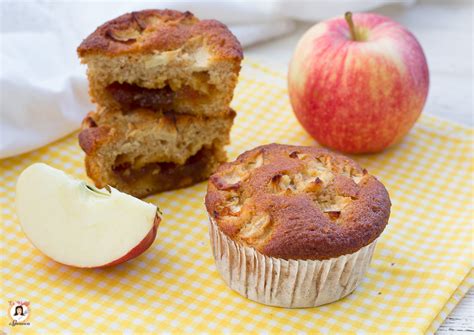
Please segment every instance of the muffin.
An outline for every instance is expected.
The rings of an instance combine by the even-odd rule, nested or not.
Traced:
[[[241,154],[235,161],[221,165],[209,180],[205,203],[210,219],[210,238],[217,269],[225,281],[233,290],[254,301],[268,305],[292,308],[317,306],[335,301],[351,293],[362,279],[370,263],[376,242],[388,222],[391,204],[388,194],[383,184],[352,160],[320,148],[274,144],[268,144]]]
[[[237,81],[243,55],[240,43],[225,25],[215,20],[200,20],[191,13],[171,10],[144,10],[137,12],[127,13],[100,26],[80,44],[77,50],[83,64],[87,64],[90,94],[94,102],[111,110],[130,110],[136,108],[146,108],[168,112],[193,114],[214,115],[226,113]]]
[[[77,50],[82,63],[86,64],[91,100],[97,104],[97,111],[85,118],[79,138],[79,144],[86,154],[85,163],[88,176],[101,188],[108,184],[124,192],[140,197],[159,192],[192,185],[208,178],[218,165],[226,160],[225,145],[229,143],[229,136],[235,113],[229,106],[237,80],[243,55],[240,43],[224,24],[214,20],[200,20],[190,13],[170,10],[145,10],[126,14],[105,23],[99,27],[81,43]]]
[[[226,161],[224,146],[229,143],[229,133],[236,113],[230,108],[227,113],[219,116],[209,117],[183,114],[163,113],[159,115],[153,110],[141,109],[125,114],[114,112],[101,108],[96,112],[92,112],[84,119],[79,137],[79,144],[86,154],[85,163],[87,174],[99,188],[109,185],[134,196],[141,197],[154,193],[188,186],[206,179],[222,163]]]

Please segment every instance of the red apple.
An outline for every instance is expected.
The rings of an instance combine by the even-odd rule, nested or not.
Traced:
[[[95,268],[116,265],[137,257],[149,248],[155,239],[160,221],[156,206],[145,202],[112,188],[106,189],[98,189],[79,180],[74,179],[59,170],[42,163],[35,163],[24,170],[18,178],[16,196],[17,214],[23,231],[32,244],[48,257],[62,264],[84,268]]]
[[[308,30],[299,41],[290,64],[288,78],[288,87],[291,104],[298,120],[309,133],[322,145],[347,153],[370,153],[380,151],[401,140],[413,126],[420,114],[427,98],[429,83],[429,75],[427,63],[422,48],[414,36],[401,25],[386,17],[377,14],[367,13],[353,14],[347,12],[345,17],[334,18],[317,24]]]

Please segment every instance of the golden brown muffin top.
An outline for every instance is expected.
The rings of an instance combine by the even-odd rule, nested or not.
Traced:
[[[189,41],[194,40],[203,41],[212,52],[214,57],[226,59],[234,59],[241,60],[243,57],[241,44],[225,25],[215,20],[200,20],[188,11],[183,12],[167,10],[144,10],[125,14],[105,23],[99,27],[81,43],[77,50],[80,57],[99,54],[112,57],[127,54],[148,53],[175,50],[185,45]]]
[[[268,256],[286,259],[328,259],[355,252],[375,240],[383,231],[388,221],[391,207],[389,196],[383,184],[352,160],[320,148],[274,144],[270,144],[255,148],[240,155],[235,161],[223,164],[210,178],[205,203],[210,216],[227,236]]]

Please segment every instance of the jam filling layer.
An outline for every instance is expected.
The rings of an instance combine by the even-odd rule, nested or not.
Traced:
[[[158,89],[152,89],[141,87],[137,85],[126,83],[121,83],[115,82],[107,86],[106,91],[112,96],[114,100],[118,102],[124,111],[129,111],[140,108],[145,108],[155,110],[168,111],[172,111],[174,103],[179,102],[184,100],[191,101],[195,103],[202,103],[206,101],[208,97],[208,95],[195,90],[188,86],[184,86],[179,89],[174,90],[168,85]]]
[[[172,175],[174,177],[180,176],[183,178],[193,178],[194,175],[198,176],[202,174],[202,170],[206,167],[209,159],[213,154],[213,148],[203,148],[188,159],[183,165],[167,162],[157,162],[149,163],[138,169],[133,169],[131,162],[122,162],[113,166],[112,168],[113,172],[126,182],[133,182],[143,178],[154,176]]]
[[[159,89],[149,89],[126,83],[120,83],[116,82],[107,86],[107,91],[121,106],[125,110],[130,110],[138,108],[147,108],[156,110],[161,109],[167,110],[172,108],[172,104],[176,94],[169,86]]]

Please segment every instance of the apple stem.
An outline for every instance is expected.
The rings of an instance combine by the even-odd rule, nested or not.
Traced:
[[[349,11],[345,13],[345,19],[348,24],[352,40],[357,41],[358,41],[358,37],[356,33],[356,31],[352,18],[352,12]]]
[[[85,182],[81,182],[81,186],[83,186],[89,191],[96,195],[109,196],[111,195],[111,191],[109,186],[107,185],[105,189],[109,192],[108,193],[103,191],[102,189],[99,189],[94,186],[89,185]]]

